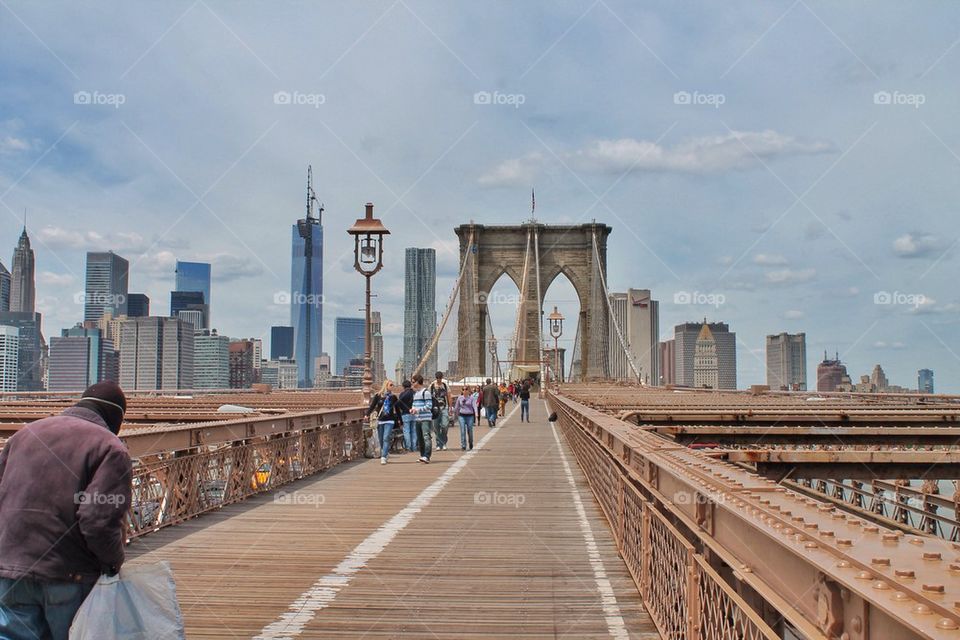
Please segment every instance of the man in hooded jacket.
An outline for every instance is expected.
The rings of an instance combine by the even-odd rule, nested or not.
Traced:
[[[118,437],[127,402],[121,388],[111,381],[90,386],[76,405],[55,416],[32,422],[12,436],[0,453],[0,638],[14,640],[67,639],[73,617],[101,574],[115,575],[124,561],[124,523],[131,499],[131,460],[123,442]]]

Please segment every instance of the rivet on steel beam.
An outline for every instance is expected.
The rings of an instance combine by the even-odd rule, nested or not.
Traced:
[[[960,564],[956,563],[951,563],[949,566],[949,570],[955,572],[960,572]]]
[[[877,581],[873,583],[872,587],[877,590],[889,590],[890,586],[886,582],[882,581]]]
[[[852,526],[857,527],[862,526],[863,522],[857,519],[853,519],[848,523]]]
[[[957,630],[958,626],[955,621],[948,618],[941,618],[937,623],[936,628],[943,630]]]
[[[789,536],[793,535],[795,532],[793,529],[789,528],[785,528],[782,532],[784,535]]]
[[[931,612],[930,608],[926,605],[919,603],[918,602],[911,610],[912,613],[920,615],[929,615]]]
[[[797,516],[793,516],[792,520],[793,519],[796,522],[803,522],[804,520],[805,519],[801,516],[799,515]]]
[[[863,531],[866,533],[878,533],[879,531],[879,527],[874,525],[867,525],[863,527]]]
[[[935,561],[939,561],[943,558],[939,552],[923,552],[923,559],[926,560]]]
[[[836,567],[841,568],[848,568],[851,566],[849,561],[845,560],[841,560],[836,563]]]
[[[837,539],[837,544],[841,546],[853,546],[853,542],[851,539],[847,538],[841,538]]]
[[[816,530],[820,527],[817,523],[811,522],[809,522],[804,524],[804,528],[810,530]]]
[[[944,593],[944,585],[940,584],[926,584],[926,583],[922,585],[922,590],[926,592],[935,593]]]
[[[890,559],[886,557],[875,557],[871,559],[871,564],[875,565],[890,566]]]
[[[900,578],[914,578],[915,574],[914,570],[908,569],[895,569],[895,575]]]
[[[808,549],[812,549],[817,548],[818,545],[814,542],[813,541],[809,541],[804,544],[804,547]]]
[[[862,580],[872,580],[873,576],[870,572],[866,571],[862,571],[857,574],[856,578]]]
[[[910,597],[905,593],[901,591],[896,591],[893,596],[893,600],[901,603],[910,601]]]
[[[819,533],[820,536],[825,537],[833,537],[835,533],[831,530],[821,530]]]
[[[899,537],[892,533],[885,533],[881,535],[884,542],[893,542],[895,543],[899,541]]]

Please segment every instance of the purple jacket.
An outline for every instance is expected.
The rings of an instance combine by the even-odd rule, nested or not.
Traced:
[[[0,577],[15,579],[26,577],[41,581],[93,582],[110,567],[120,568],[124,560],[124,520],[130,506],[132,464],[125,445],[111,432],[98,414],[82,407],[71,407],[60,415],[35,421],[13,435],[0,453]]]
[[[472,394],[465,396],[461,394],[456,399],[454,403],[455,411],[458,415],[468,415],[477,414],[476,397]]]

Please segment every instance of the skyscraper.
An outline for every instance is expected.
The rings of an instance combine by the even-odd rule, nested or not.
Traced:
[[[0,312],[0,325],[18,328],[19,334],[18,371],[17,381],[18,391],[44,391],[44,357],[45,341],[42,334],[42,318],[40,313],[32,312]]]
[[[697,339],[704,324],[707,324],[716,346],[718,366],[718,389],[737,389],[736,348],[736,333],[729,331],[729,326],[723,322],[709,323],[704,322],[689,322],[675,326],[674,348],[675,356],[675,384],[683,386],[694,386],[694,361]]]
[[[298,365],[298,386],[303,387],[313,387],[315,358],[322,352],[323,258],[323,230],[321,218],[323,207],[319,206],[314,217],[314,206],[317,200],[312,184],[312,169],[308,168],[306,216],[292,226],[292,258],[290,298],[291,324],[294,330],[294,358]]]
[[[250,388],[254,381],[254,343],[249,340],[236,340],[229,343],[229,388],[240,389]]]
[[[209,309],[208,305],[203,302],[204,296],[203,291],[172,291],[170,303],[170,317],[181,317],[186,320],[193,322],[197,330],[208,328],[208,315]],[[180,315],[189,311],[186,316]]]
[[[11,287],[11,274],[0,261],[0,312],[9,311],[10,309]]]
[[[805,333],[795,334],[781,333],[766,336],[766,384],[773,390],[794,390],[805,391],[807,387]]]
[[[338,317],[335,321],[335,340],[336,344],[335,355],[335,368],[332,374],[339,376],[344,375],[344,370],[348,368],[351,360],[363,358],[364,350],[364,340],[365,318],[348,318]]]
[[[818,365],[817,374],[817,392],[830,392],[837,391],[838,387],[845,382],[849,382],[850,380],[847,370],[837,355],[835,359],[829,359],[825,351],[823,361]]]
[[[378,388],[386,378],[386,373],[384,359],[381,312],[377,311],[371,311],[371,368],[373,383],[373,388]]]
[[[627,293],[610,293],[610,305],[621,331],[630,355],[625,353],[613,322],[609,322],[609,349],[610,377],[614,379],[637,380],[629,361],[636,366],[644,384],[658,385],[660,376],[659,371],[659,303],[651,298],[650,289],[628,289]]]
[[[676,380],[675,375],[676,360],[675,355],[675,339],[670,339],[660,343],[660,385],[675,384]]]
[[[227,389],[230,385],[230,337],[218,335],[216,330],[202,330],[196,332],[194,336],[194,389]]]
[[[13,312],[33,313],[35,309],[35,258],[25,226],[15,249],[12,264],[10,301],[9,310]]]
[[[18,376],[19,368],[18,362],[19,350],[19,331],[16,327],[0,325],[0,391],[7,391],[12,392],[17,391]]]
[[[934,372],[929,369],[922,369],[918,371],[918,390],[922,393],[934,394]]]
[[[128,277],[129,265],[127,260],[111,252],[88,252],[86,258],[86,279],[84,309],[84,321],[95,323],[106,313],[110,313],[114,318],[127,314]]]
[[[287,326],[271,326],[270,359],[278,361],[282,358],[292,360],[294,356],[294,338],[293,327]]]
[[[194,329],[192,325],[175,318],[150,316],[138,318],[128,318],[120,322],[120,385],[125,389],[141,390],[190,389],[194,383]]]
[[[118,381],[118,356],[113,343],[103,337],[103,332],[98,328],[86,328],[79,324],[72,328],[63,330],[60,337],[51,337],[49,351],[48,380],[48,391],[81,391],[91,384],[105,380]]]
[[[127,298],[128,302],[128,306],[127,313],[128,317],[145,317],[150,315],[150,299],[146,294],[140,293],[130,293]]]
[[[211,282],[211,265],[208,263],[177,261],[175,271],[175,291],[171,292],[171,316],[176,317],[178,311],[184,307],[174,310],[174,295],[178,293],[185,293],[189,292],[202,294],[199,297],[195,295],[178,298],[179,301],[189,300],[192,309],[200,309],[204,312],[202,329],[210,328]]]
[[[694,387],[701,388],[715,389],[719,388],[719,364],[717,344],[708,324],[704,322],[698,335],[695,345],[694,362],[693,366],[694,374]]]
[[[431,248],[407,248],[405,252],[404,338],[403,356],[405,376],[411,376],[435,332],[437,323],[435,294],[436,284],[436,251]],[[437,355],[435,351],[421,371],[426,377],[437,370]]]

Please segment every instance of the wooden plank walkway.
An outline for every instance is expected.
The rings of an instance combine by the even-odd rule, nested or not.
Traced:
[[[458,429],[450,428],[451,451],[435,452],[430,465],[419,464],[414,454],[393,455],[385,467],[375,460],[344,464],[328,473],[134,541],[129,551],[130,563],[172,561],[189,638],[616,638],[659,639],[616,548],[606,523],[572,454],[546,419],[545,403],[533,399],[531,424],[519,423],[519,410],[495,429],[479,426],[475,435],[482,445],[467,455],[460,451]]]

